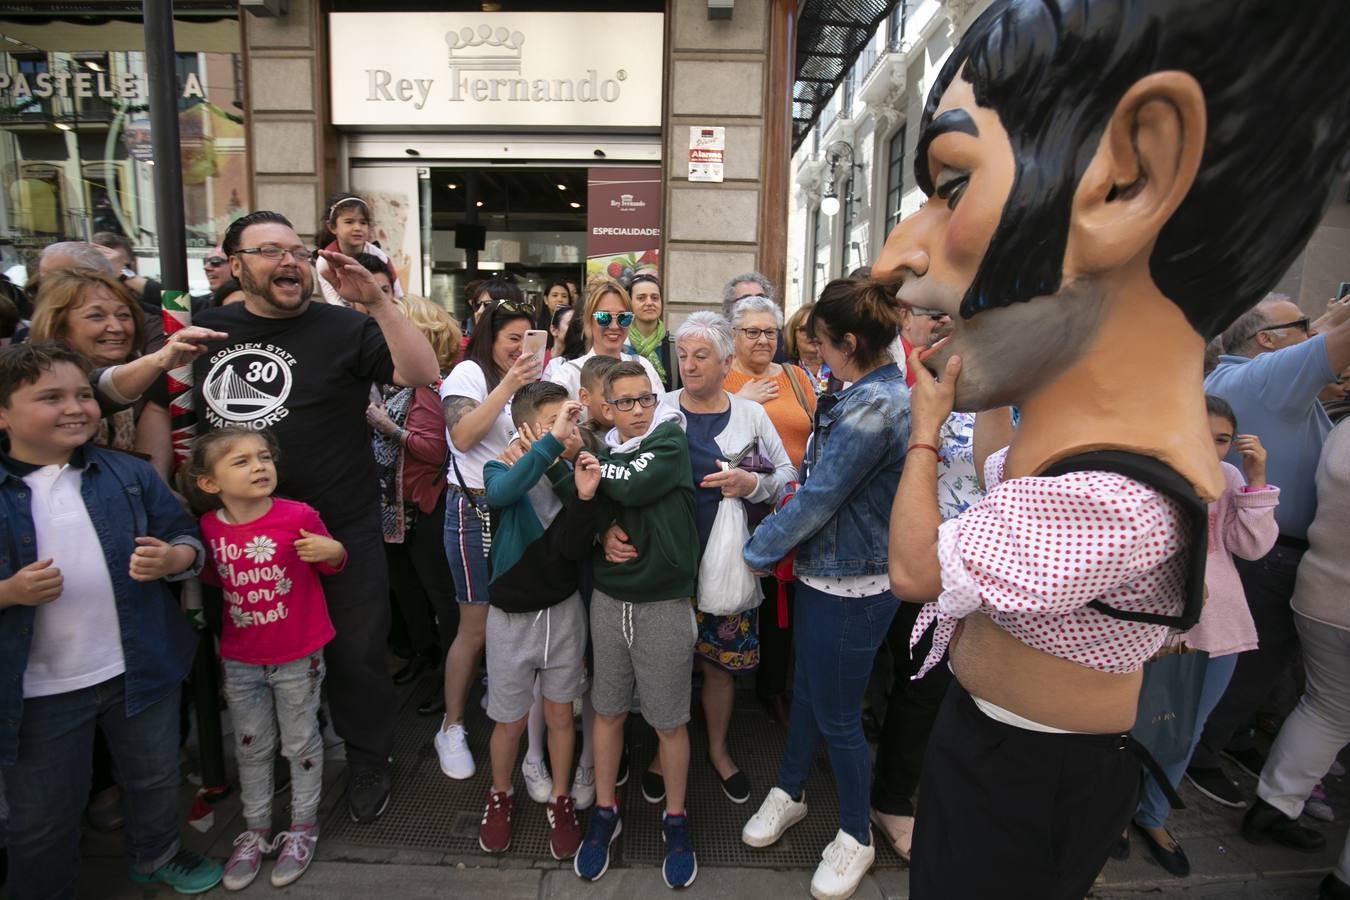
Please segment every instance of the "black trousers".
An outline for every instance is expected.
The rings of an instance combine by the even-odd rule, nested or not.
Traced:
[[[756,695],[761,700],[767,700],[776,695],[786,694],[789,689],[789,671],[792,648],[792,623],[790,617],[787,626],[780,628],[778,624],[777,600],[778,582],[772,575],[760,579],[764,598],[759,615],[759,629],[761,660],[756,675]],[[793,607],[793,582],[786,586],[789,616]]]
[[[911,900],[969,900],[994,896],[1003,900],[1083,900],[1135,809],[1139,780],[1139,760],[1124,744],[1122,735],[1045,734],[1004,724],[984,716],[961,684],[953,679],[930,738],[922,772],[910,878]]]
[[[398,700],[389,672],[386,644],[390,623],[389,589],[383,538],[376,516],[363,521],[338,525],[327,523],[334,537],[345,545],[349,557],[343,572],[323,579],[324,591],[336,635],[324,650],[327,673],[325,685],[334,728],[345,741],[347,760],[354,766],[385,766],[392,753]]]
[[[1251,745],[1251,723],[1259,707],[1271,694],[1297,656],[1300,646],[1290,603],[1294,590],[1298,566],[1303,550],[1277,544],[1266,556],[1256,561],[1234,559],[1258,634],[1259,646],[1240,655],[1232,678],[1222,698],[1209,717],[1190,763],[1195,768],[1220,768],[1220,753],[1225,749],[1245,749]]]
[[[945,657],[920,680],[910,679],[918,671],[931,648],[933,629],[929,629],[910,654],[909,637],[923,604],[902,602],[887,634],[887,645],[892,658],[893,682],[888,698],[877,754],[871,794],[871,806],[882,813],[900,816],[914,816],[913,796],[919,784],[923,760],[929,737],[952,678]]]
[[[445,501],[443,496],[430,514],[418,511],[401,544],[385,544],[390,582],[398,614],[402,620],[410,650],[414,655],[433,653],[443,659],[453,641],[458,626],[458,606],[454,598],[454,584],[445,553],[443,533],[444,527]]]

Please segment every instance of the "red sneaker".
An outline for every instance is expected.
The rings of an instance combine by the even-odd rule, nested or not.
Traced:
[[[504,792],[496,792],[489,790],[480,827],[479,840],[480,847],[487,853],[496,853],[505,852],[510,846],[511,836],[512,797]]]
[[[553,858],[557,860],[571,859],[576,853],[580,845],[582,836],[576,814],[576,802],[572,796],[568,795],[555,798],[547,804],[546,811],[550,829],[549,833],[550,849]]]

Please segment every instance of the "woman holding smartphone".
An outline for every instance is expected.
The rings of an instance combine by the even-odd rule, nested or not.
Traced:
[[[488,601],[488,555],[491,539],[491,519],[484,490],[483,465],[505,450],[513,429],[510,411],[511,398],[520,387],[539,378],[543,353],[526,353],[525,340],[534,323],[534,310],[515,285],[499,281],[491,290],[486,286],[479,291],[495,298],[486,301],[464,359],[443,382],[439,390],[450,451],[444,531],[445,552],[453,575],[460,618],[458,630],[447,656],[445,672],[445,716],[434,741],[443,773],[454,779],[470,779],[476,770],[464,728],[464,710],[473,673],[484,648]]]
[[[610,356],[625,361],[635,360],[641,363],[651,382],[653,391],[660,398],[665,392],[662,381],[647,358],[623,352],[634,318],[631,300],[626,290],[616,282],[605,280],[597,283],[590,288],[584,308],[579,313],[582,317],[582,328],[586,338],[587,352],[578,358],[569,360],[558,358],[550,363],[544,374],[544,379],[566,387],[572,400],[578,399],[581,371],[587,360],[596,355]]]

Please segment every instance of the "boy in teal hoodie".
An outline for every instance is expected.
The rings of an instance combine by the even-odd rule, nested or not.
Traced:
[[[692,599],[696,591],[699,559],[692,472],[682,414],[677,409],[657,415],[657,399],[642,365],[625,361],[612,367],[604,376],[605,406],[615,423],[599,456],[601,478],[598,493],[614,506],[614,520],[637,551],[637,557],[618,564],[606,561],[602,549],[596,552],[590,620],[594,657],[592,700],[595,710],[596,802],[573,867],[579,876],[595,881],[608,869],[610,844],[622,829],[614,789],[623,743],[623,727],[636,685],[644,717],[657,732],[666,792],[662,829],[667,849],[662,875],[669,888],[687,887],[698,874],[684,805],[689,755],[688,732],[693,647],[696,635]]]
[[[490,555],[489,611],[486,626],[489,717],[496,723],[490,742],[492,778],[480,827],[480,847],[486,852],[503,852],[510,846],[513,803],[512,781],[520,741],[534,698],[535,681],[539,682],[553,776],[547,799],[550,851],[556,860],[573,857],[581,838],[569,782],[574,744],[572,705],[585,687],[586,612],[577,589],[580,564],[591,552],[597,530],[605,526],[601,503],[594,499],[599,480],[599,465],[591,453],[578,453],[582,442],[577,430],[581,409],[558,384],[538,382],[524,386],[512,397],[512,418],[529,447],[512,465],[495,459],[484,465],[485,496],[497,522]],[[575,471],[566,461],[576,459]]]

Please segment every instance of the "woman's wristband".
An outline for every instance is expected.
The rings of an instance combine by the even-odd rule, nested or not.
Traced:
[[[934,455],[936,457],[940,455],[937,447],[928,443],[914,442],[908,445],[907,452],[919,449],[931,451]]]

